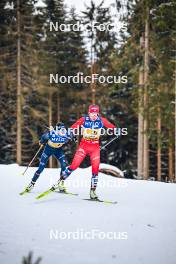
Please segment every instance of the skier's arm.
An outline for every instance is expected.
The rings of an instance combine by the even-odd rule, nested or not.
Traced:
[[[80,127],[82,125],[84,121],[84,117],[82,117],[76,121],[71,127],[73,129]]]
[[[101,117],[103,124],[106,128],[113,128],[111,129],[116,128],[116,126],[108,121],[106,118],[102,117]]]
[[[49,139],[49,132],[45,133],[41,136],[39,143],[41,145],[45,144]]]
[[[74,133],[74,129],[78,129],[84,122],[84,117],[82,117],[79,119],[70,127],[71,129],[69,133],[71,133],[69,135],[72,141],[74,141],[76,143],[77,142],[77,138]]]

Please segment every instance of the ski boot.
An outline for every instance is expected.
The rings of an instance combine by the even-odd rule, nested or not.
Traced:
[[[31,181],[31,183],[26,187],[25,191],[28,192],[29,192],[34,188],[35,182]]]
[[[97,200],[99,199],[96,193],[96,190],[95,189],[91,189],[90,192],[90,199]]]
[[[28,193],[34,188],[35,182],[31,181],[31,183],[26,187],[24,191],[19,194],[22,195]]]
[[[57,184],[52,187],[53,189],[54,190],[59,189],[60,192],[67,192],[66,187],[64,185],[64,180],[62,179],[60,179]]]
[[[66,192],[67,191],[65,185],[64,184],[64,180],[60,180],[58,186],[60,192]]]

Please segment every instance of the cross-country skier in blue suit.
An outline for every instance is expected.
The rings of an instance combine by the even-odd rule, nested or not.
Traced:
[[[59,161],[61,166],[61,170],[60,175],[62,176],[63,171],[65,170],[68,165],[62,146],[69,141],[73,139],[72,135],[69,135],[63,123],[58,123],[55,129],[53,129],[48,132],[43,134],[39,142],[40,145],[45,145],[45,147],[42,153],[39,166],[32,179],[29,185],[26,187],[25,192],[30,192],[33,188],[37,180],[47,164],[47,162],[50,156],[55,156],[55,158]],[[64,184],[62,187],[62,182],[59,187],[60,191],[64,191],[65,189]]]

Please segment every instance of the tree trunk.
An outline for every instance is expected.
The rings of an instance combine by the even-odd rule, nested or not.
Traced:
[[[158,106],[158,112],[157,127],[157,180],[160,181],[161,181],[161,137],[160,139],[161,135],[161,113],[160,106]],[[159,92],[160,94],[160,89]]]
[[[52,93],[49,89],[48,107],[48,119],[49,117],[48,121],[49,127],[53,125],[52,122]],[[53,168],[52,167],[53,160],[51,156],[49,159],[49,168]],[[48,88],[51,89],[51,87]]]
[[[143,92],[143,74],[144,76],[143,72],[143,68],[141,67],[139,71],[139,96],[138,115],[138,157],[137,155],[138,163],[137,161],[138,167],[138,177],[139,179],[143,178],[143,155],[144,149],[143,151],[144,143],[144,126],[143,109],[143,101],[144,97]]]
[[[56,123],[60,122],[61,120],[60,105],[60,96],[59,92],[56,94],[57,98],[57,103],[56,101],[57,107],[56,105],[57,109]],[[58,168],[62,167],[60,166],[60,162],[57,161],[59,160],[53,159],[52,160],[52,165],[54,168]]]
[[[16,158],[17,164],[21,165],[22,159],[22,122],[21,103],[21,34],[20,30],[21,32],[20,9],[20,0],[17,0],[17,132],[16,145],[17,143],[16,152]]]
[[[169,142],[168,153],[168,168],[169,180],[170,182],[174,182],[174,178],[173,165],[173,154],[174,150],[173,152],[173,147],[172,143]],[[169,138],[170,140],[168,141],[172,140],[172,134],[170,130],[169,133]]]
[[[176,86],[175,89],[175,151],[174,154],[175,152],[174,158],[175,156],[175,171],[174,178],[174,182],[176,182]]]
[[[91,76],[96,72],[95,68],[94,53],[94,49],[93,47],[94,35],[91,40]],[[95,104],[95,100],[96,88],[96,84],[95,82],[91,82],[90,86],[91,92],[91,98],[92,104]]]
[[[149,10],[148,6],[146,11],[145,28],[145,42],[144,65],[144,109],[145,113],[144,124],[144,164],[143,168],[144,174],[144,179],[147,180],[149,176],[149,148],[148,131],[149,127],[148,126],[148,87],[148,81],[149,63]]]
[[[60,94],[57,94],[57,122],[60,122],[61,121],[60,108]]]
[[[96,82],[92,81],[94,82],[91,82],[91,86],[92,100],[92,104],[95,104],[96,99],[95,101],[96,91]],[[94,61],[93,64],[91,66],[91,75],[95,74],[96,72],[96,66]]]

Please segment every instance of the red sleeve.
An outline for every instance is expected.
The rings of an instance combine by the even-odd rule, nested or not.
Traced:
[[[74,129],[75,128],[79,127],[83,124],[84,120],[84,117],[82,117],[76,121],[76,122],[70,127]]]
[[[103,125],[107,128],[116,128],[116,126],[109,122],[106,118],[102,117],[101,120],[102,118]]]

